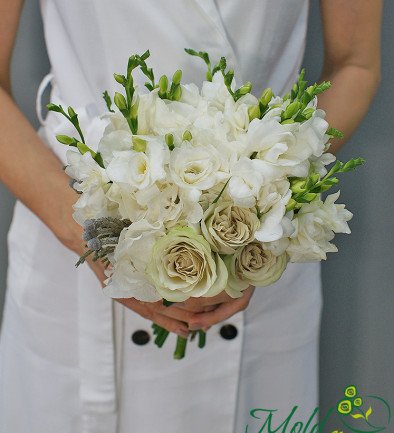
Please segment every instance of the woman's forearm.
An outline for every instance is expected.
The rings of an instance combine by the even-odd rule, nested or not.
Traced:
[[[81,227],[72,219],[72,205],[75,201],[75,193],[68,185],[68,177],[62,169],[62,164],[53,153],[42,141],[6,91],[0,87],[0,127],[1,131],[0,140],[0,180],[9,188],[11,192],[29,208],[48,226],[61,242],[76,252],[82,252]]]
[[[319,97],[319,107],[325,110],[327,114],[327,119],[331,126],[335,127],[344,133],[344,139],[339,139],[333,140],[329,152],[336,153],[339,149],[350,137],[360,123],[367,112],[370,104],[377,90],[380,80],[379,72],[374,70],[354,65],[346,65],[342,67],[327,73],[323,73],[321,80],[331,81],[332,87]]]

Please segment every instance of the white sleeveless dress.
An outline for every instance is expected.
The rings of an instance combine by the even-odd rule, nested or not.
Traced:
[[[95,277],[87,266],[74,267],[77,257],[63,246],[35,215],[18,201],[9,235],[9,261],[8,284],[0,350],[0,431],[4,433],[189,433],[241,433],[249,426],[249,432],[259,431],[259,421],[250,416],[249,411],[254,408],[278,409],[278,419],[283,420],[295,405],[299,406],[295,418],[307,420],[317,403],[318,342],[321,306],[320,264],[290,265],[280,281],[269,287],[257,288],[247,310],[210,329],[205,349],[200,350],[190,343],[186,359],[173,361],[174,335],[160,351],[150,340],[147,344],[136,344],[136,330],[151,336],[151,323],[104,296]],[[91,143],[98,141],[97,132],[103,126],[97,115],[105,108],[100,96],[106,88],[111,94],[116,87],[111,73],[124,71],[129,54],[151,50],[151,62],[157,76],[182,68],[185,82],[202,82],[203,64],[183,52],[184,47],[208,51],[214,60],[224,55],[238,73],[237,82],[249,80],[257,84],[254,90],[258,95],[264,86],[271,86],[278,94],[287,90],[296,77],[303,56],[308,10],[308,0],[143,0],[42,0],[41,5],[49,56],[52,66],[52,100],[75,106]],[[40,135],[64,161],[64,148],[54,140],[54,135],[69,127],[52,112],[43,122]]]

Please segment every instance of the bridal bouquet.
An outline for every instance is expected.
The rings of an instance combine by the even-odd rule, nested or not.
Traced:
[[[113,74],[123,91],[115,94],[112,100],[107,91],[103,94],[108,110],[103,116],[108,123],[97,149],[93,150],[85,140],[75,110],[50,103],[48,109],[62,114],[74,125],[78,137],[58,135],[58,141],[74,149],[68,151],[66,172],[72,179],[72,186],[79,196],[74,206],[74,217],[83,227],[87,250],[77,264],[81,263],[90,255],[106,263],[108,278],[103,292],[114,298],[134,298],[147,302],[163,301],[166,305],[196,297],[212,297],[224,291],[233,298],[239,297],[249,285],[264,287],[278,280],[289,263],[325,260],[327,252],[338,251],[332,241],[336,233],[351,233],[347,223],[353,215],[341,204],[336,204],[339,192],[322,199],[320,195],[338,183],[337,173],[350,171],[364,162],[360,157],[344,163],[337,161],[327,170],[326,165],[335,162],[335,157],[328,152],[330,138],[342,136],[340,132],[327,124],[324,111],[317,108],[317,95],[329,88],[329,82],[307,86],[303,70],[289,93],[278,97],[267,87],[259,98],[252,94],[252,84],[248,82],[237,88],[233,70],[227,68],[225,57],[213,65],[207,53],[186,49],[187,54],[201,58],[207,65],[206,80],[199,89],[195,84],[181,84],[182,70],[177,70],[170,80],[165,74],[156,81],[154,73],[147,63],[150,51],[130,57],[125,75]],[[133,75],[138,70],[147,77],[145,93],[135,86]],[[163,344],[169,332],[153,324],[158,347]],[[187,339],[178,336],[175,358],[184,357]],[[205,344],[205,333],[199,330],[199,347]]]

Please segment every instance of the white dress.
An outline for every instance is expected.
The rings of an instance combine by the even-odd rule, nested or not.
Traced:
[[[88,266],[74,267],[77,257],[63,246],[38,218],[18,201],[9,235],[9,259],[8,286],[0,346],[0,433],[203,433],[241,433],[249,425],[249,432],[258,431],[263,422],[250,417],[249,411],[254,408],[278,409],[278,421],[285,419],[295,405],[299,406],[294,418],[307,420],[317,403],[318,342],[321,306],[320,264],[290,265],[280,281],[269,287],[257,288],[247,310],[210,329],[203,351],[189,343],[186,359],[173,361],[174,335],[160,351],[151,341],[139,345],[136,330],[151,336],[151,323],[104,296],[97,281]],[[287,90],[296,77],[303,56],[308,10],[308,0],[142,0],[42,0],[41,4],[49,55],[52,66],[52,100],[76,107],[91,144],[98,140],[95,132],[103,126],[97,115],[105,108],[100,96],[105,88],[112,94],[116,87],[111,73],[124,71],[129,55],[150,49],[152,65],[157,76],[182,68],[184,82],[202,82],[203,62],[184,54],[183,47],[208,51],[213,59],[225,56],[238,72],[237,82],[251,80],[256,86],[254,92],[259,95],[263,87],[270,86],[279,94]],[[39,133],[64,161],[64,148],[54,140],[54,135],[69,127],[52,112],[46,119]]]

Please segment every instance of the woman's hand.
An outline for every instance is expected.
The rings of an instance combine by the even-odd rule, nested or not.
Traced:
[[[195,312],[182,308],[178,308],[177,303],[168,307],[164,306],[161,301],[155,302],[144,302],[137,300],[134,298],[119,298],[114,300],[122,304],[127,308],[133,311],[141,316],[174,333],[185,338],[187,337],[189,332],[188,323],[194,316]],[[90,257],[87,262],[102,284],[106,278],[104,265],[99,261],[94,262]],[[212,307],[202,307],[196,311],[209,311]]]
[[[243,291],[242,297],[234,299],[230,297],[227,293],[223,292],[214,297],[200,298],[192,298],[182,303],[178,304],[180,309],[184,309],[189,312],[194,312],[193,316],[188,321],[190,331],[191,330],[195,330],[202,329],[206,330],[213,325],[222,322],[235,314],[246,309],[249,303],[255,289],[254,285],[249,287]],[[211,311],[201,311],[205,308],[209,308]]]
[[[170,306],[164,306],[161,301],[155,302],[145,302],[139,301],[133,298],[119,298],[115,300],[143,317],[172,332],[185,338],[188,336],[189,331],[201,329],[206,330],[213,325],[222,322],[238,312],[246,309],[252,296],[254,290],[254,286],[249,286],[243,293],[241,298],[232,298],[224,292],[214,297],[200,298],[192,298],[182,303],[176,303]],[[101,283],[106,279],[104,271],[104,267],[101,262],[88,259],[87,261]]]

